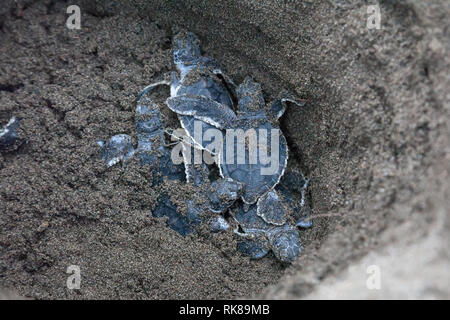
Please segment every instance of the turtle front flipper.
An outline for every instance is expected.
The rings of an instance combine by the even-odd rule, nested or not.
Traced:
[[[165,101],[170,109],[178,114],[188,116],[192,116],[197,119],[205,122],[217,128],[222,129],[230,128],[237,120],[236,114],[226,105],[213,100],[213,99],[204,96],[188,95],[180,95],[182,96],[170,97]]]
[[[212,155],[216,155],[220,153],[222,145],[222,140],[218,140],[219,143],[217,145],[216,136],[222,138],[222,133],[218,131],[216,127],[205,122],[197,119],[191,116],[179,115],[179,119],[182,127],[186,132],[192,143],[195,148],[202,150],[206,150]]]
[[[221,151],[223,139],[223,130],[232,126],[237,120],[235,113],[226,105],[205,96],[185,95],[173,97],[166,100],[168,107],[179,115],[181,126],[185,129],[187,134],[192,140],[197,148],[206,150],[213,155],[218,155]]]
[[[266,110],[268,116],[271,120],[273,122],[277,122],[284,114],[287,108],[287,102],[293,103],[299,107],[301,107],[305,105],[306,104],[306,100],[302,99],[297,99],[291,95],[286,92],[284,92],[278,96],[280,97],[276,99],[267,105]]]
[[[101,148],[100,152],[100,156],[102,160],[106,163],[107,167],[112,166],[121,161],[125,161],[131,158],[134,154],[135,150],[132,144],[132,140],[130,136],[125,134],[119,134],[111,137],[106,143],[103,141],[99,141],[97,142]]]
[[[23,141],[19,137],[19,132],[20,120],[16,117],[12,117],[8,122],[3,129],[0,126],[0,152],[7,151],[11,151],[18,148]]]

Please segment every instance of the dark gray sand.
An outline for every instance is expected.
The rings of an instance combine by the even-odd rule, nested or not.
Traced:
[[[12,115],[21,117],[28,142],[15,152],[0,156],[0,286],[31,298],[231,298],[255,296],[270,298],[296,298],[304,296],[369,253],[402,241],[410,247],[429,236],[436,222],[444,228],[437,235],[438,243],[448,243],[449,175],[449,78],[449,7],[448,2],[382,1],[382,30],[368,30],[366,7],[358,1],[240,1],[238,7],[230,1],[130,1],[128,6],[102,1],[81,1],[82,30],[68,30],[65,26],[67,2],[50,1],[7,1],[0,10],[0,120],[3,125]],[[268,99],[284,88],[310,101],[304,109],[290,107],[281,124],[291,148],[291,155],[311,179],[311,192],[316,218],[312,229],[301,233],[305,251],[291,267],[282,266],[271,255],[259,261],[251,261],[237,253],[233,234],[215,235],[207,233],[184,238],[150,215],[158,192],[149,186],[149,171],[135,164],[106,169],[99,159],[97,141],[118,133],[134,134],[134,99],[141,88],[173,69],[170,44],[174,25],[194,31],[201,37],[203,50],[217,59],[237,82],[249,74],[261,83]],[[82,281],[81,290],[68,290],[66,269],[70,265],[80,265]],[[439,286],[443,279],[434,282],[423,280],[431,297],[449,297],[448,289]],[[438,249],[432,261],[448,267],[448,249]],[[412,262],[400,259],[393,263],[408,270]]]

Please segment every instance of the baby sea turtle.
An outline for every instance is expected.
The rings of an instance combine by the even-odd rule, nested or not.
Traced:
[[[294,176],[299,183],[294,185],[290,184],[288,179],[281,178],[281,182],[272,190],[267,193],[258,200],[256,204],[252,204],[246,212],[244,206],[238,206],[232,215],[240,227],[234,232],[243,238],[238,241],[238,250],[254,259],[258,259],[264,257],[271,249],[278,260],[288,263],[294,261],[301,251],[298,229],[290,224],[290,220],[295,219],[306,219],[304,210],[307,206],[306,195],[305,191],[308,185],[308,180],[299,172],[287,169],[290,177]]]
[[[273,108],[272,105],[283,106],[284,101],[278,100],[266,107],[260,85],[248,77],[237,87],[238,109],[237,114],[227,105],[203,96],[185,95],[168,98],[166,102],[170,109],[183,117],[189,117],[205,123],[204,127],[212,126],[225,131],[225,139],[219,158],[220,175],[241,182],[243,186],[242,200],[248,204],[253,204],[262,196],[271,190],[279,181],[287,165],[288,153],[287,143],[277,123],[278,119],[284,112],[284,108]],[[197,141],[195,133],[187,130],[196,145],[201,145],[202,141]],[[274,150],[268,150],[267,140],[276,142]],[[233,141],[228,141],[229,131],[244,138],[233,137]],[[241,154],[233,151],[243,150]],[[254,139],[250,144],[247,139]],[[274,156],[269,159],[269,153]],[[267,161],[272,159],[275,163]],[[264,137],[261,132],[266,132]],[[263,139],[264,145],[260,144]],[[253,144],[253,148],[248,146]]]
[[[302,175],[302,186],[296,190],[279,183],[286,170],[288,159],[288,149],[286,140],[279,127],[278,120],[284,113],[287,100],[304,105],[286,95],[266,105],[260,84],[248,77],[238,86],[222,72],[215,61],[201,55],[198,38],[191,32],[181,32],[174,37],[174,62],[178,71],[171,73],[170,80],[164,80],[148,86],[138,95],[136,113],[136,128],[139,144],[135,150],[128,135],[115,135],[107,143],[102,142],[101,157],[109,166],[137,155],[143,164],[149,165],[153,173],[161,178],[153,182],[157,186],[165,178],[169,180],[186,181],[205,195],[202,203],[187,199],[185,214],[181,214],[166,192],[161,193],[153,215],[157,217],[167,217],[166,224],[184,236],[195,231],[196,227],[206,220],[210,221],[210,230],[215,232],[228,230],[229,224],[222,214],[233,208],[231,216],[238,227],[235,233],[239,235],[238,249],[252,258],[261,258],[271,250],[280,261],[291,262],[298,256],[300,249],[298,229],[289,223],[296,217],[294,213],[302,210],[305,205],[304,199],[307,182]],[[164,141],[165,129],[159,105],[153,102],[150,96],[152,89],[160,85],[170,85],[170,97],[165,101],[168,108],[177,114],[185,135],[182,144],[184,168],[173,163],[170,158],[170,149]],[[230,130],[254,133],[265,132],[256,143],[256,148],[252,147],[252,135],[242,139],[225,140],[218,149],[198,135],[198,127],[201,133],[213,129],[226,135]],[[209,166],[204,163],[192,163],[191,147],[201,150],[215,158],[221,178],[211,180]],[[228,149],[243,150],[240,154],[235,153],[228,159]],[[261,144],[263,140],[277,142],[269,146]],[[255,153],[266,155],[253,161]],[[238,100],[236,112],[233,101]]]

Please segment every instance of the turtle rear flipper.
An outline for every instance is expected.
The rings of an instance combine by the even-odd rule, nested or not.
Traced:
[[[261,217],[257,215],[257,207],[254,203],[252,206],[251,204],[246,212],[243,205],[239,206],[233,215],[234,219],[240,226],[244,233],[250,234],[254,232],[265,232],[271,228],[271,225],[264,221]]]
[[[261,241],[266,239],[267,243],[264,247],[272,250],[276,258],[283,262],[290,263],[294,261],[299,254],[301,250],[299,239],[299,234],[297,228],[287,224],[279,226],[266,222],[257,212],[258,210],[257,205],[251,205],[246,213],[243,206],[238,207],[233,216],[235,220],[239,225],[241,231],[234,232],[245,239],[238,246],[238,250],[248,255],[262,253],[261,246]]]

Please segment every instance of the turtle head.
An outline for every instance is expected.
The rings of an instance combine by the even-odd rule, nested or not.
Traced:
[[[191,32],[182,31],[175,35],[173,41],[173,49],[174,61],[179,71],[183,74],[187,68],[188,69],[198,63],[199,58],[201,57],[201,53],[198,39],[196,35]]]
[[[250,77],[246,77],[242,83],[238,87],[236,91],[237,98],[239,103],[238,108],[240,113],[252,113],[257,112],[263,110],[265,103],[260,84],[256,82]]]

